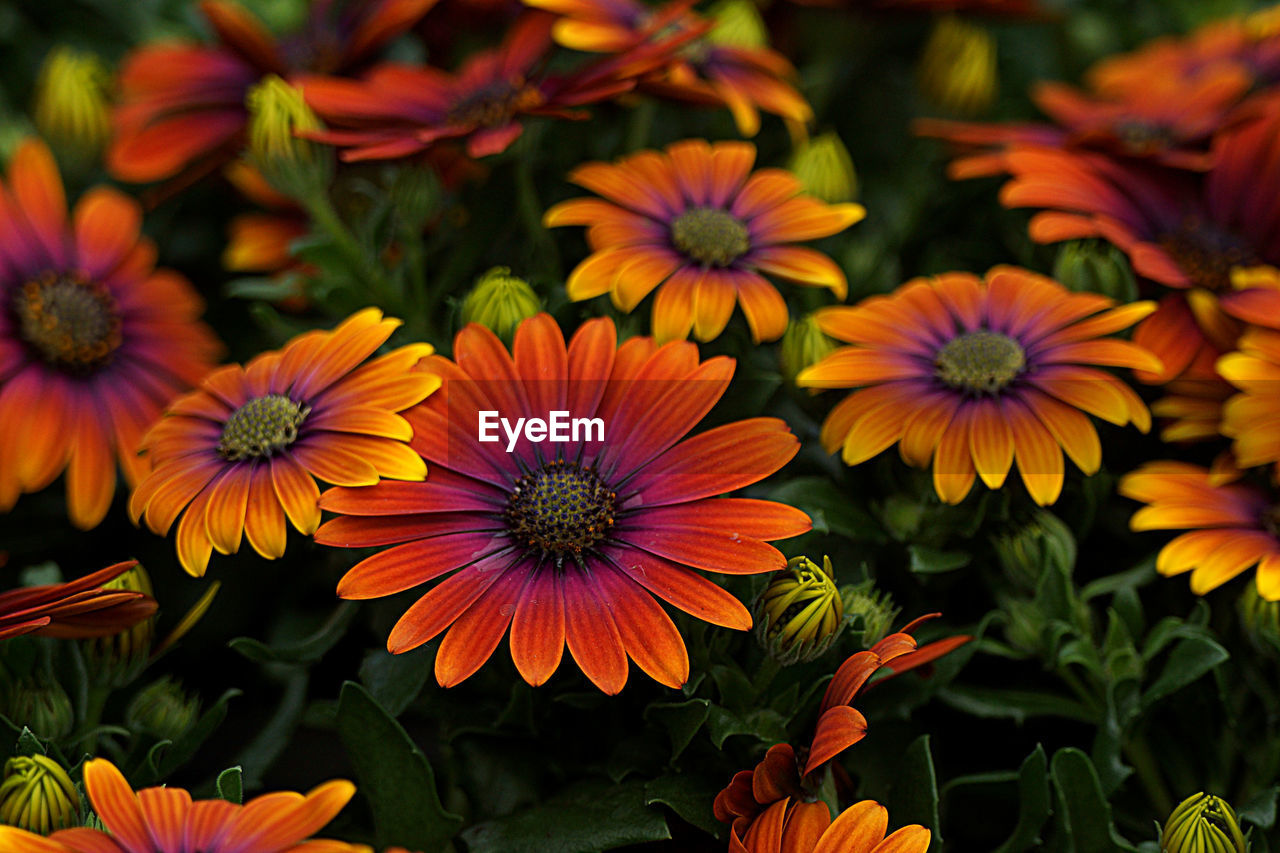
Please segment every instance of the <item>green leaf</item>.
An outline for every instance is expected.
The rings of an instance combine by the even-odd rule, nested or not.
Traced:
[[[433,647],[423,647],[395,656],[381,648],[371,650],[365,655],[359,670],[360,679],[378,704],[382,706],[392,717],[397,717],[417,698],[432,671],[434,663]]]
[[[1064,697],[1059,694],[1017,689],[987,688],[958,685],[951,685],[938,693],[938,697],[947,704],[976,716],[987,718],[1008,718],[1020,723],[1029,718],[1043,716],[1060,717],[1086,722],[1093,722],[1096,716],[1078,701]]]
[[[360,790],[371,804],[378,846],[398,845],[428,853],[443,849],[462,825],[462,818],[444,810],[438,795],[434,772],[426,757],[397,722],[357,683],[348,681],[341,688],[337,720],[338,732],[354,768]]]
[[[686,775],[666,775],[645,784],[645,805],[661,804],[668,806],[675,814],[688,823],[719,839],[724,833],[727,826],[715,818],[712,806],[715,796],[723,786],[710,780]]]
[[[814,530],[820,533],[830,533],[863,542],[883,542],[885,538],[882,526],[864,509],[856,504],[835,484],[827,477],[810,476],[797,478],[782,484],[771,492],[770,498],[805,511],[812,518]]]
[[[638,781],[618,784],[597,781],[580,783],[535,806],[512,815],[472,826],[461,834],[469,853],[593,853],[646,842],[666,840],[671,837],[664,817],[659,810],[647,807],[646,783]]]
[[[910,744],[898,765],[890,800],[890,813],[897,825],[919,824],[931,830],[932,836],[931,849],[942,841],[939,816],[939,799],[936,775],[930,749],[930,735],[922,735]]]
[[[711,705],[708,710],[707,728],[713,744],[719,749],[727,738],[736,735],[751,735],[760,741],[772,744],[787,741],[785,719],[778,712],[768,709],[761,709],[740,715],[719,706]]]
[[[1242,822],[1247,822],[1265,830],[1270,830],[1276,824],[1277,808],[1277,798],[1280,793],[1280,786],[1274,785],[1260,791],[1239,809],[1238,816]]]
[[[1041,831],[1051,812],[1051,805],[1046,753],[1039,743],[1034,751],[1022,762],[1017,779],[1019,810],[1018,821],[1010,837],[993,853],[1021,853],[1038,848],[1041,844]]]
[[[355,602],[343,602],[333,612],[327,621],[313,634],[297,642],[273,647],[249,637],[238,637],[231,640],[228,645],[246,658],[259,663],[305,664],[318,660],[341,639],[356,611]]]
[[[1097,774],[1092,763],[1084,753],[1074,748],[1064,748],[1055,754],[1051,763],[1051,773],[1059,806],[1057,818],[1068,844],[1068,853],[1118,853],[1123,850],[1132,853],[1137,849],[1117,836],[1111,822],[1111,809],[1102,791]]]
[[[237,804],[243,804],[243,787],[242,768],[237,765],[221,772],[218,776],[216,782],[216,790],[218,798]]]
[[[193,726],[174,741],[163,740],[154,745],[149,752],[144,768],[138,779],[130,779],[138,786],[152,785],[169,775],[189,761],[227,716],[229,701],[242,694],[240,690],[232,689],[224,692],[213,706],[204,712]]]
[[[711,703],[705,699],[696,698],[680,703],[653,703],[644,711],[644,718],[663,726],[670,737],[672,747],[671,760],[674,761],[686,748],[708,717]]]
[[[941,573],[954,570],[968,565],[971,560],[971,555],[965,552],[957,551],[946,551],[919,545],[910,545],[908,549],[910,571],[923,574]]]
[[[24,726],[17,740],[14,750],[15,756],[28,757],[40,755],[45,755],[47,751],[45,747],[30,729]]]
[[[1206,637],[1192,637],[1179,640],[1172,650],[1160,675],[1146,690],[1142,697],[1142,708],[1149,708],[1161,699],[1192,683],[1228,659],[1230,655],[1220,644]]]

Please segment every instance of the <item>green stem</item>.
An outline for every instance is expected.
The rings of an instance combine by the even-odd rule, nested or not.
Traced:
[[[1155,759],[1145,735],[1139,733],[1124,746],[1124,753],[1134,767],[1139,779],[1153,806],[1156,814],[1167,815],[1172,811],[1174,803],[1160,773],[1159,766]]]
[[[1100,716],[1100,706],[1097,696],[1091,691],[1086,686],[1068,667],[1061,667],[1058,671],[1058,675],[1090,712],[1096,716]]]
[[[84,743],[84,750],[89,753],[97,753],[97,735],[95,730],[100,726],[106,703],[110,694],[110,688],[99,686],[90,686],[87,693],[82,722],[82,729],[83,735],[81,739]]]
[[[321,190],[306,195],[303,201],[312,220],[328,235],[356,273],[362,277],[380,307],[390,312],[403,313],[403,301],[391,286],[377,263],[372,260],[359,241],[339,216],[327,194]]]
[[[760,697],[770,686],[783,667],[773,656],[766,655],[763,659],[753,681],[753,686],[756,697]]]
[[[518,211],[535,254],[535,271],[552,279],[561,279],[561,262],[555,242],[542,223],[543,207],[539,199],[533,172],[533,164],[538,147],[538,140],[545,130],[546,124],[535,124],[526,129],[517,152],[514,176]]]
[[[626,133],[625,151],[634,151],[647,147],[655,119],[657,108],[656,101],[652,98],[646,97],[633,109]]]

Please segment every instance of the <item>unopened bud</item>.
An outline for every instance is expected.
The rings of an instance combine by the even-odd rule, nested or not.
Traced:
[[[541,310],[540,299],[524,279],[511,275],[511,269],[504,267],[494,267],[481,276],[463,302],[461,309],[461,319],[464,324],[477,323],[488,328],[509,344],[516,329],[522,321],[538,314]]]
[[[92,53],[79,51],[66,46],[57,46],[48,54],[37,78],[33,112],[36,129],[58,152],[67,154],[78,160],[92,160],[102,149],[111,133],[109,93],[110,73],[99,57]]]
[[[783,374],[792,384],[802,371],[816,364],[837,349],[837,343],[822,332],[814,315],[810,314],[794,320],[789,323],[780,345],[779,355]]]
[[[996,98],[998,86],[995,40],[986,29],[953,16],[948,16],[938,20],[925,46],[918,72],[920,86],[925,95],[941,107],[961,115],[974,115],[988,110]]]
[[[861,645],[868,648],[876,644],[888,634],[900,610],[894,604],[888,593],[876,589],[872,581],[868,580],[857,585],[843,588],[841,592],[845,603],[845,612],[852,629],[861,632]]]
[[[798,145],[790,160],[788,167],[807,193],[825,202],[833,204],[851,202],[857,195],[857,175],[853,159],[847,148],[835,132],[829,131],[807,139]]]
[[[1074,568],[1077,551],[1075,538],[1070,528],[1051,512],[1042,509],[1036,511],[1029,520],[993,536],[991,541],[998,560],[1007,578],[1022,589],[1031,590],[1036,587],[1044,570],[1051,567],[1068,573]]]
[[[136,694],[126,710],[126,723],[130,728],[160,739],[177,739],[194,725],[199,716],[200,702],[197,696],[187,694],[178,682],[168,677],[164,677],[148,685]]]
[[[95,686],[120,687],[132,681],[145,666],[151,652],[156,630],[156,617],[152,615],[120,633],[83,641],[82,647],[90,678]],[[154,597],[152,584],[146,570],[139,564],[114,579],[104,584],[104,588],[141,592],[147,596]]]
[[[73,729],[75,716],[70,698],[59,682],[45,675],[37,674],[22,679],[11,685],[6,684],[4,694],[0,701],[0,713],[15,724],[28,727],[38,738],[48,741],[55,741],[67,736]]]
[[[1137,297],[1137,284],[1128,262],[1123,253],[1111,245],[1088,241],[1072,241],[1061,246],[1054,264],[1053,278],[1071,291],[1099,293],[1121,302],[1133,302]]]
[[[0,781],[0,824],[12,826],[42,835],[47,835],[55,831],[77,825],[79,821],[80,798],[73,783],[66,772],[58,763],[44,755],[11,757],[4,765],[3,781]]]
[[[767,28],[755,3],[751,0],[721,0],[709,8],[708,13],[714,22],[714,27],[707,33],[707,39],[713,43],[735,47],[759,48],[768,46]]]
[[[1161,836],[1161,850],[1165,853],[1246,853],[1246,844],[1235,812],[1227,802],[1219,797],[1201,792],[1189,797],[1176,807],[1165,824]]]
[[[813,660],[828,649],[842,628],[844,611],[841,594],[834,582],[830,559],[825,556],[821,567],[806,557],[796,557],[789,561],[787,569],[776,574],[757,602],[757,628],[759,640],[773,658],[784,665]]]

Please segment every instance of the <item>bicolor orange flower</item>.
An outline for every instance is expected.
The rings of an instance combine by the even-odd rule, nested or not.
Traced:
[[[1213,440],[1221,436],[1223,405],[1236,391],[1217,371],[1215,364],[1220,355],[1216,350],[1207,349],[1177,378],[1162,387],[1165,395],[1151,404],[1152,415],[1165,421],[1160,431],[1160,440],[1171,443]]]
[[[778,802],[766,809],[743,838],[731,832],[729,847],[730,853],[926,853],[931,843],[931,831],[920,825],[908,825],[888,835],[888,811],[873,800],[861,801],[848,808],[832,821],[828,806],[823,802],[793,802],[789,799]]]
[[[229,0],[202,0],[200,8],[217,35],[217,44],[206,47],[174,42],[143,47],[126,58],[120,77],[120,99],[115,116],[116,136],[107,154],[107,167],[117,179],[141,183],[171,178],[186,170],[208,171],[231,159],[241,147],[248,116],[246,100],[252,86],[270,74],[286,78],[299,72],[348,73],[358,69],[382,46],[412,26],[437,0],[373,0],[357,3],[313,2],[306,24],[292,35],[278,40],[245,8]]]
[[[609,292],[617,308],[630,313],[655,287],[658,291],[653,304],[653,331],[659,341],[687,338],[691,330],[698,340],[711,341],[723,331],[738,303],[756,342],[775,340],[786,330],[788,311],[782,296],[762,273],[805,285],[826,287],[842,300],[848,287],[844,272],[824,254],[789,243],[833,235],[862,219],[866,210],[853,203],[829,205],[803,194],[798,179],[780,168],[751,171],[757,151],[750,143],[687,140],[669,145],[663,152],[644,150],[613,163],[591,162],[572,170],[569,180],[608,199],[577,198],[559,203],[545,213],[545,226],[588,225],[587,239],[594,253],[574,269],[567,280],[568,295],[576,302]]]
[[[105,584],[135,566],[137,561],[125,561],[69,582],[16,589],[0,593],[0,640],[27,633],[64,638],[82,638],[114,635],[151,616],[156,610],[156,601],[140,592],[103,588]]]
[[[309,105],[334,129],[305,135],[311,138],[342,147],[342,160],[400,158],[423,151],[444,140],[464,141],[468,156],[479,157],[502,152],[523,133],[522,119],[533,115],[571,119],[586,118],[585,113],[572,109],[629,91],[635,82],[586,71],[567,76],[543,75],[537,71],[551,46],[551,16],[529,11],[514,24],[500,47],[473,54],[455,74],[428,66],[378,65],[360,81],[326,77],[308,77],[300,80]]]
[[[156,247],[140,233],[142,213],[137,202],[108,187],[91,188],[77,203],[69,217],[62,179],[47,146],[31,139],[20,145],[10,162],[6,185],[0,184],[0,513],[11,509],[21,493],[43,489],[65,470],[67,505],[71,523],[84,530],[98,525],[110,507],[120,466],[130,487],[147,471],[135,453],[143,432],[175,395],[197,383],[213,364],[221,347],[199,318],[204,305],[187,281],[172,270],[155,269]]]
[[[117,768],[106,759],[91,759],[84,764],[84,788],[105,830],[82,827],[60,830],[46,837],[12,827],[0,826],[0,847],[8,853],[256,853],[373,853],[369,846],[324,839],[305,840],[328,824],[352,798],[356,788],[348,781],[336,780],[320,785],[304,795],[292,792],[268,792],[241,806],[221,799],[193,801],[187,790],[173,787],[152,787],[135,792]]]
[[[1280,332],[1255,328],[1248,331],[1240,338],[1237,352],[1224,355],[1217,363],[1217,372],[1239,392],[1223,404],[1221,430],[1223,435],[1233,439],[1233,451],[1236,463],[1245,468],[1280,462],[1280,437],[1274,427],[1280,420],[1280,350]]]
[[[690,0],[674,0],[654,9],[634,0],[525,0],[526,4],[558,14],[553,34],[557,43],[575,50],[626,55],[649,48],[646,58],[653,60],[652,48],[664,45],[674,49],[659,55],[651,70],[641,76],[638,88],[658,96],[706,106],[723,106],[730,110],[741,134],[754,137],[760,128],[760,109],[806,127],[813,119],[812,108],[795,87],[796,70],[782,54],[763,46],[721,44],[705,36],[712,23],[692,11]]]
[[[1136,273],[1173,290],[1162,299],[1158,310],[1137,328],[1134,340],[1156,353],[1164,367],[1143,379],[1164,382],[1177,376],[1206,349],[1231,350],[1244,322],[1272,326],[1280,319],[1280,200],[1267,177],[1276,175],[1280,156],[1280,99],[1273,98],[1260,116],[1219,133],[1213,143],[1214,166],[1201,177],[1164,172],[1086,152],[1015,147],[1003,156],[1013,178],[1000,192],[1005,206],[1049,208],[1031,218],[1030,235],[1039,243],[1100,236],[1127,253]]]
[[[1121,495],[1148,504],[1134,514],[1130,521],[1131,530],[1188,530],[1165,545],[1157,556],[1156,567],[1160,574],[1170,576],[1190,571],[1190,591],[1202,596],[1256,565],[1257,592],[1265,600],[1280,600],[1280,511],[1274,499],[1246,482],[1225,482],[1211,470],[1182,462],[1162,461],[1149,463],[1121,479],[1118,490]]]
[[[655,681],[677,688],[689,677],[689,661],[682,637],[654,596],[701,619],[740,631],[751,627],[751,615],[737,599],[693,570],[749,575],[784,568],[787,559],[766,541],[799,535],[811,528],[808,516],[792,507],[763,500],[716,497],[759,481],[784,466],[800,445],[781,420],[763,417],[731,423],[685,439],[726,391],[735,362],[722,356],[700,363],[694,344],[635,337],[618,346],[612,321],[597,318],[582,325],[567,346],[552,317],[542,314],[524,321],[516,331],[512,356],[490,330],[471,323],[456,336],[453,361],[434,356],[418,368],[444,377],[442,390],[406,414],[415,431],[412,445],[432,466],[427,481],[329,490],[320,505],[343,516],[322,525],[316,541],[337,547],[391,547],[356,564],[339,583],[338,595],[353,600],[389,596],[449,575],[420,597],[394,626],[387,643],[392,654],[412,650],[447,630],[435,660],[436,678],[447,688],[469,677],[487,661],[509,629],[512,660],[522,677],[533,686],[546,682],[560,664],[565,646],[587,677],[605,693],[618,693],[628,680],[628,656]],[[554,410],[588,423],[550,444],[519,428],[525,418],[548,418]],[[498,417],[516,425],[513,439],[498,429]]]
[[[406,445],[413,431],[401,412],[424,399],[440,384],[437,376],[409,372],[412,365],[433,351],[427,343],[406,346],[365,363],[401,323],[371,307],[352,316],[331,332],[313,331],[297,336],[281,350],[260,354],[243,367],[235,363],[212,372],[196,390],[176,400],[142,441],[153,469],[132,494],[128,509],[136,524],[144,516],[151,531],[164,536],[181,515],[175,540],[180,563],[191,575],[204,575],[212,551],[236,554],[245,535],[253,549],[268,560],[280,557],[286,549],[286,517],[299,532],[310,535],[320,522],[317,480],[349,486],[371,485],[383,478],[421,480],[426,472],[422,459]]]
[[[829,453],[840,449],[846,465],[860,464],[897,443],[903,460],[917,467],[933,466],[934,487],[943,502],[959,503],[979,476],[987,488],[1000,489],[1015,462],[1030,496],[1041,506],[1057,501],[1064,481],[1063,451],[1088,475],[1101,465],[1101,446],[1088,413],[1121,426],[1132,421],[1144,433],[1150,426],[1150,413],[1131,388],[1098,366],[1158,370],[1161,364],[1146,349],[1127,341],[1101,337],[1128,327],[1155,309],[1150,301],[1115,307],[1115,301],[1095,293],[1071,293],[1050,279],[1016,267],[995,267],[982,279],[967,273],[950,273],[931,279],[915,279],[888,296],[871,297],[855,307],[829,307],[816,314],[823,333],[849,344],[798,375],[799,386],[818,388],[860,388],[834,407],[822,426],[821,439]]]

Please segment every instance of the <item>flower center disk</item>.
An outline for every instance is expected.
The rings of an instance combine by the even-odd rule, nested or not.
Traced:
[[[279,394],[271,394],[252,399],[233,412],[226,422],[217,446],[218,453],[227,461],[239,461],[272,456],[295,442],[298,436],[298,429],[310,412],[310,407]]]
[[[505,512],[508,528],[514,538],[526,547],[557,555],[578,554],[591,548],[604,538],[614,521],[616,495],[591,467],[561,460],[556,460],[517,480],[511,492]]]
[[[979,393],[996,393],[1020,375],[1026,365],[1025,351],[1018,342],[1003,334],[986,330],[980,330],[960,335],[947,343],[938,353],[935,360],[936,374],[941,381],[954,388]]]
[[[726,211],[713,208],[694,208],[684,213],[675,220],[671,227],[671,238],[676,248],[691,258],[705,264],[726,267],[750,249],[748,230],[744,224]]]
[[[1214,291],[1226,291],[1231,289],[1231,272],[1233,268],[1257,266],[1260,262],[1258,256],[1246,242],[1227,231],[1197,218],[1189,218],[1177,231],[1162,235],[1158,242],[1172,258],[1177,265],[1191,280],[1194,285]]]
[[[452,124],[466,125],[471,124],[481,127],[491,127],[507,124],[516,113],[540,106],[544,99],[538,87],[526,84],[521,77],[511,81],[496,82],[477,90],[466,97],[449,110],[447,121]]]
[[[13,305],[20,337],[42,360],[70,372],[87,373],[106,365],[122,343],[121,324],[114,299],[103,284],[87,282],[64,274],[49,273],[42,277],[24,284],[16,291]]]

